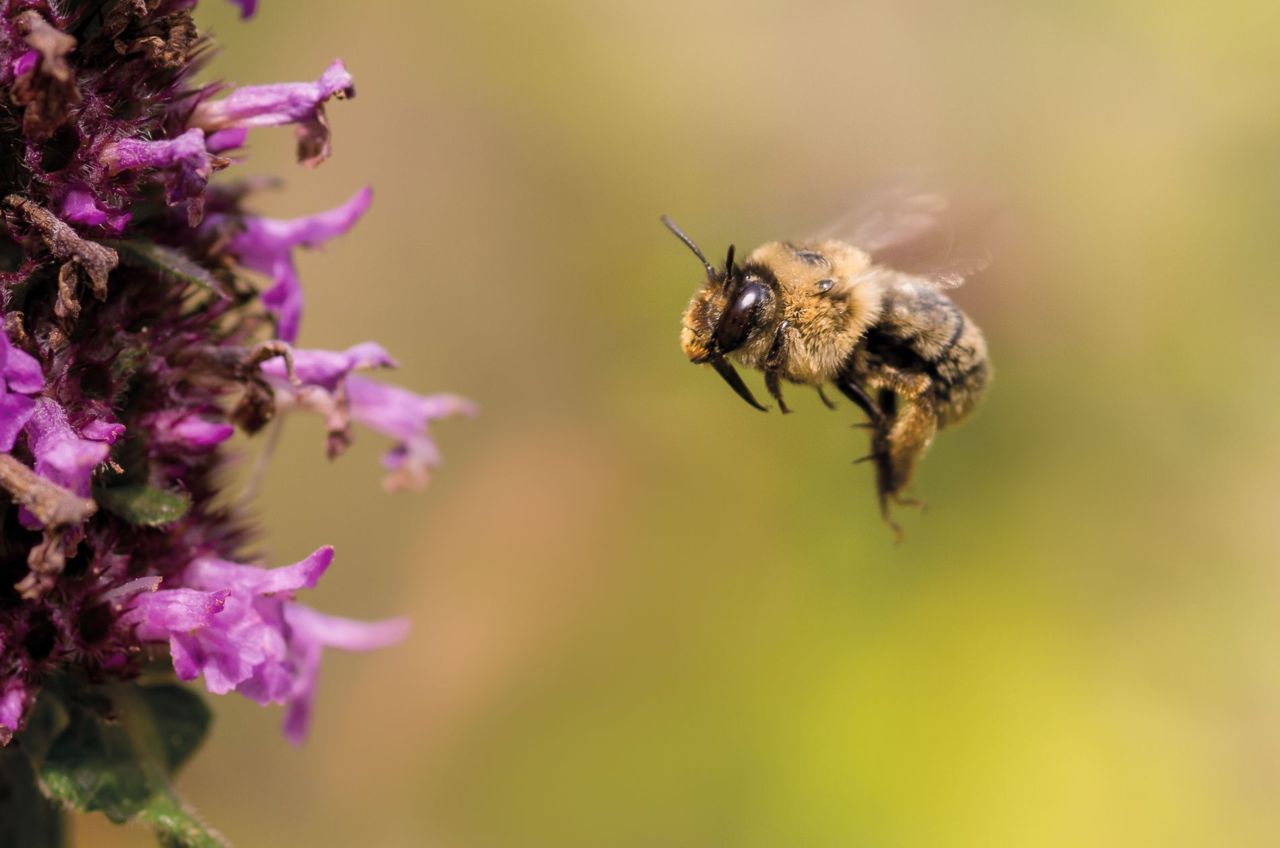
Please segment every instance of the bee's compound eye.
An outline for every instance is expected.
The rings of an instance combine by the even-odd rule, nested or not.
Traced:
[[[730,352],[740,347],[745,341],[767,296],[765,287],[759,283],[749,282],[741,287],[724,313],[715,331],[715,338],[718,349],[723,353]]]

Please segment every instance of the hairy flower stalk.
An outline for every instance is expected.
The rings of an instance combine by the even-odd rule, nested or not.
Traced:
[[[351,74],[337,60],[314,81],[237,88],[194,85],[193,76],[211,49],[190,18],[196,0],[0,0],[0,321],[0,748],[25,751],[44,791],[75,806],[150,821],[180,844],[206,844],[173,830],[167,788],[150,787],[121,807],[58,775],[93,758],[66,740],[138,726],[118,716],[126,708],[152,717],[166,740],[185,738],[168,726],[190,698],[153,685],[130,684],[166,655],[180,680],[201,679],[208,690],[286,706],[285,733],[294,742],[304,738],[321,651],[327,646],[362,652],[398,641],[407,630],[404,620],[362,623],[315,613],[296,599],[330,568],[334,550],[324,546],[295,564],[268,568],[241,561],[246,525],[223,492],[223,444],[237,428],[251,435],[288,409],[322,415],[332,457],[349,443],[353,422],[390,437],[387,488],[422,484],[439,457],[426,429],[435,418],[475,412],[469,402],[451,395],[422,396],[353,372],[395,367],[389,354],[371,341],[337,352],[293,348],[303,317],[303,294],[293,255],[347,232],[367,210],[372,193],[364,188],[335,209],[288,221],[253,216],[241,206],[252,185],[210,183],[251,130],[293,125],[301,163],[316,166],[331,153],[326,103],[355,95]],[[115,699],[110,707],[77,693],[96,686]],[[239,274],[244,269],[270,278],[262,293]],[[167,751],[169,771],[191,751]],[[244,17],[257,5],[239,0]]]

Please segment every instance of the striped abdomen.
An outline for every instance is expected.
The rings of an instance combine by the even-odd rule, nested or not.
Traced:
[[[985,340],[979,328],[943,293],[923,282],[908,277],[886,291],[881,319],[867,334],[863,344],[864,352],[863,367],[867,376],[875,373],[878,362],[900,372],[924,377],[920,400],[931,403],[941,428],[966,416],[980,400],[990,376]]]

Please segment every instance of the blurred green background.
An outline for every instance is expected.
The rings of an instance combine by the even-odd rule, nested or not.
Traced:
[[[235,697],[215,698],[215,733],[182,780],[184,794],[237,845],[573,848],[592,846],[1273,846],[1280,830],[1279,423],[1280,9],[1275,3],[768,2],[264,2],[256,20],[240,23],[231,4],[204,0],[199,17],[225,47],[209,73],[241,84],[313,78],[337,55],[356,75],[359,97],[330,107],[335,157],[315,172],[294,165],[290,130],[256,131],[240,173],[282,173],[288,190],[258,198],[260,211],[289,216],[332,206],[368,182],[376,188],[373,211],[351,235],[299,260],[309,299],[302,343],[328,349],[377,338],[403,361],[396,378],[419,390],[457,390],[482,404],[482,417],[435,428],[447,461],[425,494],[382,494],[379,437],[365,431],[341,462],[326,463],[320,422],[291,419],[259,504],[264,550],[279,564],[333,542],[339,559],[309,600],[321,610],[370,618],[411,614],[416,627],[404,645],[371,656],[327,655],[310,743],[295,750],[278,735],[279,714]],[[908,539],[899,547],[879,520],[853,409],[826,412],[811,393],[793,391],[794,416],[753,414],[711,373],[681,359],[678,318],[700,276],[696,263],[656,220],[668,211],[712,252],[810,233],[857,202],[858,187],[922,164],[1005,197],[1014,229],[994,267],[955,296],[988,333],[997,379],[978,417],[940,437],[914,486],[932,509],[902,514]],[[147,834],[79,818],[79,845],[150,845]]]

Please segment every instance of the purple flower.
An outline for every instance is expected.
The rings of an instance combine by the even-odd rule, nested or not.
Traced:
[[[212,625],[215,615],[224,610],[229,590],[210,592],[180,588],[157,591],[162,578],[144,578],[148,585],[135,587],[147,591],[134,594],[120,620],[121,624],[135,626],[138,637],[148,641],[159,641],[171,638],[176,634],[187,634]],[[198,672],[190,674],[187,679],[195,677]]]
[[[41,56],[40,52],[36,50],[28,50],[12,60],[11,67],[11,74],[13,78],[21,77],[34,71],[39,63]]]
[[[256,12],[257,4],[257,0],[232,0],[230,1],[241,8],[241,16],[244,20],[250,17]]]
[[[125,139],[106,145],[99,157],[111,177],[128,171],[165,171],[166,200],[171,206],[187,201],[189,221],[193,227],[202,218],[204,193],[210,177],[214,171],[227,166],[229,161],[212,155],[206,146],[204,133],[198,129],[191,129],[175,138],[162,140]]]
[[[335,60],[316,81],[248,86],[236,89],[224,98],[200,102],[191,115],[188,125],[209,131],[216,131],[234,127],[249,128],[297,124],[298,160],[308,166],[317,165],[330,155],[329,129],[324,107],[326,101],[334,97],[341,99],[355,97],[353,78],[340,60]]]
[[[303,408],[321,415],[325,420],[328,432],[328,453],[331,458],[337,456],[350,441],[348,406],[345,384],[350,372],[362,368],[396,367],[396,363],[381,346],[367,341],[342,352],[318,350],[294,350],[288,362],[277,359],[263,363],[262,370],[274,392],[276,408],[284,412],[294,407]]]
[[[331,563],[334,549],[325,546],[296,564],[268,570],[209,557],[192,562],[182,578],[189,588],[164,589],[133,599],[126,620],[136,624],[139,637],[148,640],[168,639],[177,676],[187,681],[202,675],[209,691],[219,695],[235,691],[259,703],[286,703],[285,735],[296,743],[304,739],[321,650],[326,646],[355,651],[370,650],[396,643],[407,633],[407,620],[399,619],[375,623],[363,623],[320,615],[294,602],[293,594],[300,589],[312,588]]]
[[[428,483],[430,469],[440,463],[438,448],[428,434],[428,422],[457,415],[474,416],[479,410],[470,400],[451,394],[419,395],[410,391],[353,375],[346,383],[351,418],[399,442],[384,456],[383,463],[388,472],[383,485],[391,491],[407,488],[422,488]]]
[[[121,233],[131,219],[131,213],[103,207],[86,188],[71,188],[63,197],[59,210],[61,217],[69,223],[92,227],[101,227],[116,235]]]
[[[30,396],[42,390],[44,385],[43,375],[38,361],[25,352],[12,346],[6,334],[0,332],[0,411],[0,451],[10,452],[18,435],[30,419],[36,408],[36,400]]]
[[[393,368],[398,364],[382,346],[374,342],[364,342],[340,352],[321,350],[293,350],[289,362],[282,358],[273,359],[263,363],[261,369],[270,379],[273,385],[283,388],[304,390],[310,388],[318,389],[330,394],[338,392],[343,381],[354,369]]]
[[[426,431],[429,421],[452,416],[477,414],[475,405],[460,397],[445,394],[426,396],[352,375],[355,370],[396,367],[397,363],[380,345],[368,341],[342,352],[318,350],[296,350],[292,352],[292,367],[280,358],[266,362],[261,367],[275,393],[277,408],[284,410],[296,407],[318,413],[325,419],[329,435],[329,455],[336,456],[350,442],[349,423],[353,419],[397,440],[398,444],[384,457],[384,466],[391,472],[385,482],[386,489],[393,490],[409,486],[421,489],[427,483],[429,469],[439,463],[439,452]]]
[[[205,139],[205,147],[211,153],[219,153],[238,148],[243,146],[247,140],[248,128],[236,127],[211,133]]]
[[[399,618],[373,622],[363,622],[345,618],[324,615],[300,604],[292,603],[283,605],[284,620],[291,630],[291,656],[294,674],[292,684],[286,700],[285,736],[295,743],[303,742],[309,724],[311,703],[323,648],[330,647],[353,652],[365,652],[398,643],[404,639],[409,629],[409,619]]]
[[[31,688],[18,677],[12,677],[0,683],[0,745],[7,744],[14,733],[21,728],[24,715],[32,700]],[[0,650],[7,648],[0,642]]]
[[[25,428],[29,447],[35,458],[35,472],[44,478],[82,497],[87,497],[90,492],[90,481],[94,469],[106,459],[111,445],[124,431],[124,426],[114,422],[98,420],[88,422],[77,431],[71,426],[63,409],[57,402],[47,398],[36,400],[35,408]]]
[[[291,219],[248,217],[243,219],[243,229],[235,235],[228,247],[245,268],[270,275],[274,281],[272,287],[262,294],[263,304],[279,317],[278,338],[292,343],[298,334],[303,304],[303,293],[293,258],[293,248],[298,247],[314,248],[333,238],[347,232],[368,209],[372,199],[372,189],[365,187],[340,206],[320,213]],[[216,227],[226,219],[221,216],[211,216],[208,226]]]
[[[210,420],[200,410],[186,411],[165,410],[143,418],[142,426],[151,432],[153,441],[163,445],[180,447],[193,451],[206,451],[229,439],[234,433],[235,427],[229,423]],[[212,415],[214,410],[205,410]]]

